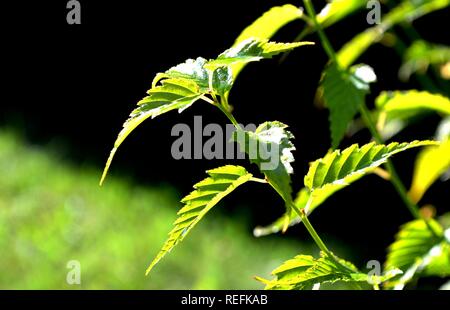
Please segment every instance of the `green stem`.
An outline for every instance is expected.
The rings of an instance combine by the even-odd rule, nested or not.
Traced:
[[[319,248],[323,252],[330,257],[334,258],[334,255],[331,253],[315,230],[312,225],[309,221],[303,209],[299,209],[295,204],[291,203],[290,206],[300,217],[304,225],[315,242]]]
[[[393,185],[402,200],[414,218],[424,220],[429,230],[436,236],[438,236],[437,232],[433,228],[425,218],[421,215],[418,207],[410,198],[407,193],[407,191],[400,178],[394,166],[390,160],[387,160],[385,165],[390,175],[390,181]],[[381,136],[375,126],[370,116],[370,113],[365,105],[360,105],[360,111],[361,115],[367,127],[371,133],[375,141],[379,144],[383,144],[384,142]]]
[[[310,0],[304,0],[305,7],[307,12],[315,27],[319,35],[322,44],[325,51],[330,59],[337,65],[338,65],[336,54],[330,42],[324,32],[321,26],[318,22],[316,18],[316,13],[312,4]]]
[[[261,183],[267,184],[268,182],[264,179],[253,177],[249,180],[251,181]]]
[[[227,110],[223,105],[217,102],[216,103],[215,105],[227,116],[227,117],[236,128],[240,127],[239,126],[238,122],[236,120],[232,114],[232,113]]]
[[[427,220],[421,216],[418,206],[410,199],[405,188],[398,175],[391,161],[389,159],[386,163],[386,167],[391,176],[390,180],[394,187],[412,215],[417,219],[423,219],[430,231],[437,236],[437,234]],[[338,66],[336,54],[323,30],[317,21],[315,12],[310,0],[304,0],[305,7],[316,28],[325,51],[331,60]],[[382,144],[383,140],[371,119],[370,114],[365,104],[360,106],[360,112],[364,120],[374,139],[378,144]]]

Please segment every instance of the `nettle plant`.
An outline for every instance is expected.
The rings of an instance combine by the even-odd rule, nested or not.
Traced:
[[[334,51],[323,30],[357,10],[365,8],[367,1],[336,0],[329,3],[317,16],[310,0],[304,0],[306,15],[302,8],[289,5],[272,8],[242,32],[233,46],[214,59],[191,59],[155,76],[147,97],[140,100],[120,132],[107,162],[101,181],[103,182],[117,149],[128,135],[143,121],[173,110],[183,111],[198,101],[204,101],[219,109],[236,128],[233,139],[258,167],[262,177],[254,176],[241,166],[227,165],[207,171],[208,177],[193,186],[195,190],[182,199],[182,207],[167,240],[148,268],[146,274],[169,252],[188,235],[192,228],[223,198],[247,182],[259,182],[278,193],[286,209],[285,214],[269,226],[255,228],[254,235],[261,236],[286,230],[291,226],[299,223],[303,224],[320,250],[320,257],[301,254],[287,261],[273,271],[274,279],[256,278],[270,289],[307,289],[318,288],[320,284],[344,281],[356,288],[401,288],[419,276],[450,276],[450,233],[448,216],[437,217],[420,212],[417,204],[428,188],[450,168],[450,119],[445,117],[438,129],[435,141],[392,142],[388,144],[383,143],[424,114],[433,112],[445,116],[450,116],[450,100],[437,92],[438,86],[432,92],[415,90],[382,92],[376,99],[372,111],[366,105],[365,98],[369,91],[369,84],[376,81],[376,76],[371,67],[363,64],[353,65],[354,61],[371,45],[386,36],[395,37],[393,26],[398,24],[409,33],[413,32],[411,21],[430,12],[447,7],[450,0],[405,1],[390,9],[378,24],[357,35],[337,52]],[[319,85],[319,94],[330,113],[331,149],[324,157],[312,162],[304,179],[304,186],[294,198],[291,183],[294,143],[286,125],[279,121],[269,121],[259,125],[255,131],[247,131],[235,120],[228,98],[234,82],[239,73],[247,63],[273,57],[299,47],[306,47],[314,43],[299,40],[316,31],[329,60]],[[383,273],[366,274],[360,271],[351,263],[336,256],[320,237],[309,220],[309,215],[333,194],[370,173],[374,173],[391,182],[415,219],[401,227],[394,243],[390,245]],[[434,81],[422,73],[431,67],[436,75],[441,68],[442,77],[449,73],[450,48],[428,43],[413,35],[414,41],[407,50],[399,50],[405,61],[399,73],[404,79],[417,72],[425,86],[434,86]],[[389,158],[396,154],[420,146],[424,147],[417,159],[411,189],[407,191]],[[299,19],[305,20],[306,25],[294,44],[268,41],[279,29],[290,22]],[[359,126],[369,128],[373,141],[361,146],[355,144],[341,150],[337,149],[344,135]],[[274,165],[267,165],[275,154],[278,162]]]

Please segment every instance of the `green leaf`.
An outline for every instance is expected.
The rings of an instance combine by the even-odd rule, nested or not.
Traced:
[[[405,271],[403,275],[389,283],[387,287],[393,287],[396,289],[401,289],[418,274],[425,275],[429,275],[446,276],[450,275],[450,247],[449,242],[450,230],[443,231],[442,226],[434,220],[429,220],[428,223],[438,235],[434,235],[423,220],[414,220],[402,226],[396,237],[396,241],[390,245],[385,265],[386,269],[400,268]]]
[[[181,200],[184,204],[183,208],[179,210],[177,219],[174,223],[174,227],[170,233],[168,239],[163,246],[161,250],[150,264],[146,272],[147,275],[157,263],[180,242],[181,242],[195,225],[223,198],[232,192],[239,186],[250,180],[252,175],[246,171],[244,167],[229,165],[207,171],[209,177],[194,185],[195,190]]]
[[[101,185],[104,181],[113,158],[118,148],[131,132],[144,121],[150,117],[153,118],[162,114],[176,109],[180,112],[192,105],[196,101],[202,97],[202,93],[198,85],[194,82],[189,80],[177,78],[169,78],[161,81],[161,85],[154,87],[148,91],[148,96],[138,102],[138,107],[134,110],[131,113],[128,120],[123,124],[123,128],[120,132],[115,142],[104,169],[100,183]]]
[[[450,137],[449,137],[437,147],[430,147],[426,148],[420,152],[416,160],[411,188],[410,187],[409,195],[414,202],[418,202],[423,196],[430,186],[443,174],[450,169]]]
[[[340,281],[357,283],[362,282],[373,284],[378,284],[391,278],[398,273],[392,272],[385,275],[376,277],[370,277],[366,274],[359,272],[353,264],[337,257],[338,256],[330,257],[321,251],[321,257],[316,259],[309,255],[299,255],[285,262],[271,273],[277,278],[272,280],[268,280],[258,277],[256,278],[266,285],[265,289],[280,290],[301,290],[312,289],[314,285],[318,284],[333,283]]]
[[[388,119],[404,118],[405,113],[408,117],[414,114],[429,110],[444,114],[445,115],[450,115],[450,99],[439,94],[433,94],[426,91],[409,90],[407,91],[384,91],[377,97],[375,102],[377,108],[381,113],[385,113]]]
[[[288,51],[300,46],[315,44],[312,42],[280,43],[274,42],[270,42],[266,39],[250,38],[241,42],[220,54],[215,60],[211,60],[205,67],[212,71],[218,68],[226,66],[231,66],[237,64],[245,64],[249,62],[258,61],[265,58],[271,58],[276,55],[286,51]]]
[[[397,24],[403,22],[411,22],[415,19],[432,12],[446,7],[450,4],[450,0],[424,0],[412,1],[408,0],[403,2],[386,14],[379,25],[369,28],[363,32],[360,33],[342,47],[337,54],[338,62],[341,67],[346,68],[350,66],[360,55],[366,51],[368,47],[382,38],[385,32]]]
[[[277,121],[266,122],[258,126],[255,132],[245,131],[239,128],[234,133],[232,139],[238,143],[241,150],[248,154],[251,162],[257,164],[261,172],[265,175],[268,182],[279,194],[287,203],[292,201],[292,197],[291,180],[290,175],[293,171],[291,164],[294,160],[292,152],[295,148],[290,140],[294,138],[291,132],[285,129],[289,126]]]
[[[215,60],[208,61],[201,57],[195,59],[189,59],[183,63],[173,67],[163,73],[158,73],[152,83],[152,87],[148,92],[148,96],[138,102],[138,108],[133,110],[118,136],[110,153],[101,178],[100,185],[103,183],[117,149],[130,133],[145,120],[176,109],[180,112],[189,107],[200,98],[211,101],[204,96],[210,94],[226,97],[233,84],[233,77],[231,65],[235,63],[243,63],[271,57],[284,51],[303,45],[312,43],[307,42],[289,43],[283,43],[269,42],[265,39],[255,39],[251,38],[224,52]]]
[[[333,24],[366,5],[365,1],[357,0],[334,0],[328,3],[327,3],[325,7],[317,14],[317,21],[325,28]]]
[[[219,68],[213,72],[206,69],[209,61],[199,56],[196,60],[188,59],[186,62],[171,68],[159,77],[163,77],[180,78],[194,81],[199,87],[202,93],[208,93],[209,91],[213,91],[218,94],[222,95],[230,90],[233,84],[233,78],[231,68],[227,67]],[[212,89],[210,89],[210,82],[209,80],[212,73]]]
[[[360,150],[355,144],[341,152],[339,150],[325,156],[320,164],[316,161],[312,163],[309,171],[305,178],[305,183],[306,187],[300,190],[293,204],[299,209],[304,209],[306,214],[309,215],[329,197],[337,191],[355,181],[362,176],[375,170],[382,162],[377,161],[380,155],[384,161],[395,153],[405,150],[411,147],[433,143],[428,141],[422,142],[414,142],[408,147],[406,142],[395,147],[396,143],[384,146],[382,151],[379,146],[375,147],[373,143],[363,146]],[[285,232],[287,228],[295,225],[301,222],[301,218],[294,210],[289,208],[283,215],[272,223],[264,227],[259,226],[254,229],[253,233],[255,237],[259,237],[280,232]],[[318,169],[322,171],[318,173],[323,175],[327,169],[342,171],[342,175],[338,175],[336,179],[323,180],[328,183],[317,188],[311,187],[314,182],[310,179],[315,177],[311,169]],[[362,156],[367,156],[366,160],[372,157],[375,162],[371,163],[366,161],[362,161]],[[345,172],[342,168],[351,170],[352,166],[357,170]],[[437,149],[436,145],[429,148],[432,149]],[[344,163],[347,161],[354,161],[351,163]],[[381,152],[375,157],[377,151]],[[358,160],[360,165],[355,165]],[[307,176],[308,180],[308,186],[306,180]],[[314,167],[318,165],[322,167]],[[329,176],[331,176],[332,170]],[[311,192],[313,193],[311,198]]]
[[[330,111],[329,115],[332,144],[333,149],[338,147],[347,130],[349,124],[358,112],[360,106],[364,104],[365,96],[369,90],[369,84],[377,79],[370,66],[361,65],[353,67],[348,71],[342,70],[332,63],[324,71],[321,83],[323,91],[323,96],[326,104]]]
[[[409,143],[399,143],[395,142],[387,145],[378,145],[373,142],[360,147],[355,144],[342,151],[338,150],[327,154],[326,156],[311,163],[309,170],[304,179],[305,187],[309,189],[311,193],[310,204],[313,205],[316,199],[323,201],[324,197],[328,197],[337,191],[349,185],[368,173],[372,172],[379,166],[387,161],[393,155],[411,148],[436,144],[436,142],[430,141],[414,141]]]
[[[438,94],[433,94],[425,91],[410,90],[406,91],[396,91],[382,92],[375,100],[377,119],[377,127],[384,138],[390,138],[405,128],[409,124],[414,122],[431,112],[436,112],[446,115],[450,115],[450,101],[448,98]]]
[[[413,73],[418,72],[424,73],[430,65],[441,65],[450,62],[450,46],[434,44],[421,40],[417,40],[407,49],[404,55],[403,63],[399,71],[399,76],[404,80],[408,80]]]
[[[236,40],[233,46],[237,46],[241,42],[251,38],[270,39],[280,28],[293,21],[302,17],[303,11],[294,5],[286,4],[287,5],[273,7],[256,20],[242,32]],[[236,78],[245,65],[244,63],[237,63],[232,66],[233,77]]]

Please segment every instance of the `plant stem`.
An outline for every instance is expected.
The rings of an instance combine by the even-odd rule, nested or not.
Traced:
[[[216,101],[216,104],[215,104],[227,117],[236,128],[240,127],[239,126],[238,122],[236,120],[232,114],[232,113],[227,110],[223,105]]]
[[[394,186],[400,196],[411,213],[415,218],[419,219],[421,218],[420,213],[418,208],[410,199],[407,194],[404,186],[400,180],[394,166],[389,159],[386,163],[386,167],[390,175],[390,180]],[[371,118],[368,110],[365,105],[360,105],[360,111],[361,115],[366,125],[374,139],[378,144],[383,144],[384,142],[381,136],[375,126]]]
[[[405,188],[398,175],[391,161],[387,159],[386,167],[391,176],[390,180],[396,190],[408,209],[415,218],[424,220],[429,230],[436,236],[439,236],[426,219],[421,216],[418,206],[410,199]],[[310,0],[304,0],[305,7],[309,16],[313,22],[319,34],[319,36],[325,51],[330,59],[338,66],[336,54],[332,46],[316,18],[316,14]],[[365,104],[360,105],[360,112],[365,122],[375,141],[379,144],[383,144],[383,140],[371,119],[370,114]]]
[[[249,180],[252,181],[254,181],[255,182],[267,184],[268,182],[264,179],[253,177]]]
[[[323,47],[329,58],[337,65],[338,65],[336,54],[332,46],[324,32],[322,28],[318,22],[316,18],[316,13],[312,4],[310,0],[304,0],[305,7],[307,12],[315,27],[318,33]]]
[[[321,251],[322,251],[327,255],[333,258],[334,258],[333,254],[331,253],[315,230],[312,225],[309,221],[303,209],[299,209],[295,204],[291,203],[290,206],[300,217],[304,225],[315,242]]]
[[[418,207],[410,198],[407,193],[406,189],[397,173],[396,169],[390,160],[388,159],[385,165],[390,176],[390,180],[399,195],[410,212],[414,218],[424,220],[429,230],[436,236],[438,236],[437,232],[433,228],[425,218],[421,215]],[[375,141],[379,144],[383,144],[384,142],[381,136],[375,126],[370,116],[370,113],[365,105],[360,105],[360,112],[365,123],[367,127],[371,133]]]

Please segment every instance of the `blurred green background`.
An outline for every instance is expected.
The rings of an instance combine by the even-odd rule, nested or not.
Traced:
[[[37,147],[26,143],[14,132],[0,129],[0,289],[259,289],[263,286],[252,277],[256,275],[268,276],[269,272],[283,261],[301,252],[311,252],[313,248],[294,241],[273,237],[256,239],[252,237],[250,228],[245,217],[233,218],[220,212],[220,204],[195,228],[190,236],[158,265],[150,277],[143,276],[147,265],[162,245],[180,206],[179,199],[183,196],[166,186],[145,188],[127,180],[111,178],[106,186],[98,187],[100,169],[83,166],[78,166],[64,161],[53,148]],[[75,259],[81,263],[81,285],[70,285],[66,283],[67,263]]]

